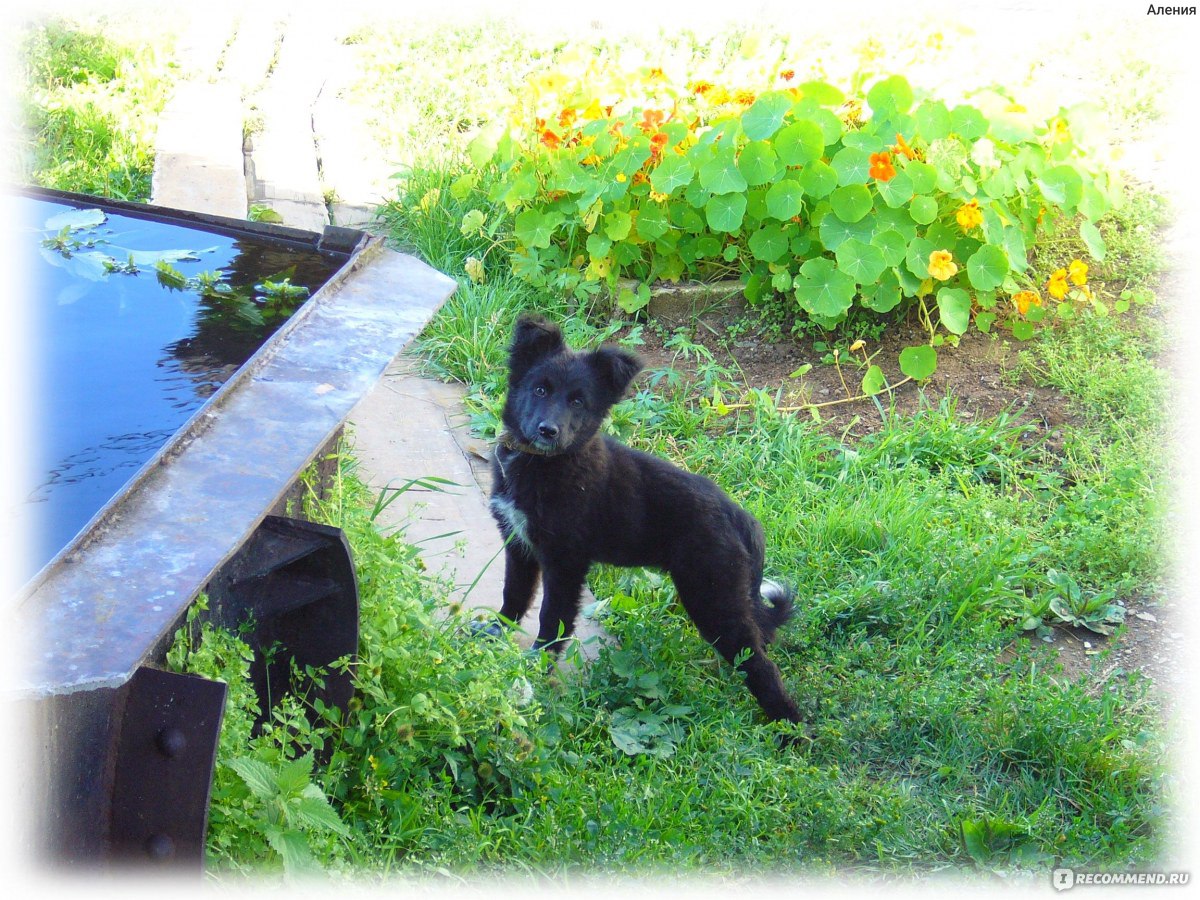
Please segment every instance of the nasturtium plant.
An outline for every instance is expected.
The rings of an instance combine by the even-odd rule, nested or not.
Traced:
[[[976,328],[987,333],[1002,322],[1018,337],[1027,337],[1053,301],[1067,316],[1073,303],[1098,303],[1085,282],[1065,271],[1045,285],[1034,283],[1026,254],[1041,237],[1076,233],[1092,258],[1102,261],[1106,248],[1095,223],[1114,203],[1119,189],[1108,174],[1092,166],[1072,139],[1069,110],[1049,122],[1034,122],[1018,104],[954,105],[924,94],[898,74],[876,81],[860,96],[848,96],[836,86],[818,81],[797,83],[791,70],[782,70],[769,90],[735,90],[705,81],[665,86],[662,71],[650,69],[640,92],[638,78],[629,81],[624,97],[602,96],[586,80],[540,79],[555,88],[502,126],[488,125],[469,147],[475,171],[454,184],[456,198],[487,197],[462,219],[462,228],[495,237],[517,276],[585,299],[604,290],[628,313],[648,304],[650,282],[739,278],[751,303],[783,302],[825,327],[834,327],[857,306],[879,313],[914,304],[929,332],[929,345],[905,350],[899,364],[911,378],[926,378],[937,368],[936,347]]]

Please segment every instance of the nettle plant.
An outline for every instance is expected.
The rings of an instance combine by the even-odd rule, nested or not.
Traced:
[[[645,92],[659,102],[601,104],[585,84],[559,89],[557,115],[516,115],[502,128],[485,129],[468,148],[476,168],[450,188],[458,200],[487,195],[460,223],[464,234],[486,236],[510,262],[513,272],[531,283],[588,298],[606,287],[627,314],[647,305],[652,281],[740,279],[750,303],[786,302],[824,328],[836,327],[856,306],[884,314],[904,304],[915,305],[930,342],[902,353],[900,366],[908,377],[925,378],[936,368],[936,346],[956,342],[972,325],[986,333],[1000,320],[1020,339],[1029,338],[1052,304],[1060,317],[1070,315],[1079,303],[1100,304],[1088,287],[1082,259],[1044,284],[1036,281],[1026,259],[1033,241],[1077,236],[1094,259],[1104,259],[1105,244],[1095,224],[1119,196],[1111,176],[1090,167],[1066,111],[1040,125],[1001,91],[988,92],[982,107],[918,97],[903,76],[883,78],[858,97],[819,80],[792,85],[793,71],[776,72],[776,90],[732,92],[705,80],[671,92]],[[467,274],[485,277],[484,260],[471,258]]]

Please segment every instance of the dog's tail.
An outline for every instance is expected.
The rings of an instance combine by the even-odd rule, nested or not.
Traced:
[[[760,587],[761,602],[755,605],[755,617],[765,641],[769,643],[774,640],[776,629],[790,619],[794,613],[794,600],[795,592],[793,588],[783,583],[771,580],[764,580]]]

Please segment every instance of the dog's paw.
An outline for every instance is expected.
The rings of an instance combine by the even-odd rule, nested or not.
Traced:
[[[482,637],[492,639],[498,639],[502,637],[506,630],[505,626],[498,620],[478,620],[470,623],[468,627],[468,632],[475,637]]]
[[[779,750],[797,749],[802,751],[814,742],[809,724],[805,722],[796,722],[794,723],[780,723],[780,730],[777,736]]]

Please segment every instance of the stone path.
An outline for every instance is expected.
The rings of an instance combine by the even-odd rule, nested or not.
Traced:
[[[320,18],[249,8],[235,20],[197,18],[179,55],[189,78],[180,84],[164,112],[160,127],[152,203],[242,219],[254,205],[270,207],[290,226],[319,231],[329,224],[360,227],[369,223],[388,183],[386,163],[369,157],[361,116],[338,98],[338,87],[348,77],[343,47]],[[413,360],[400,356],[350,414],[346,425],[363,480],[376,491],[399,488],[413,479],[444,479],[440,491],[417,485],[399,494],[378,518],[382,529],[402,529],[405,540],[417,547],[429,570],[451,583],[449,602],[498,610],[503,586],[503,545],[487,507],[490,447],[471,436],[463,409],[463,388],[418,376]],[[585,657],[593,655],[602,632],[594,621],[581,616],[577,630]],[[535,631],[540,601],[531,610],[519,639],[528,646]],[[585,592],[584,607],[595,599]]]

